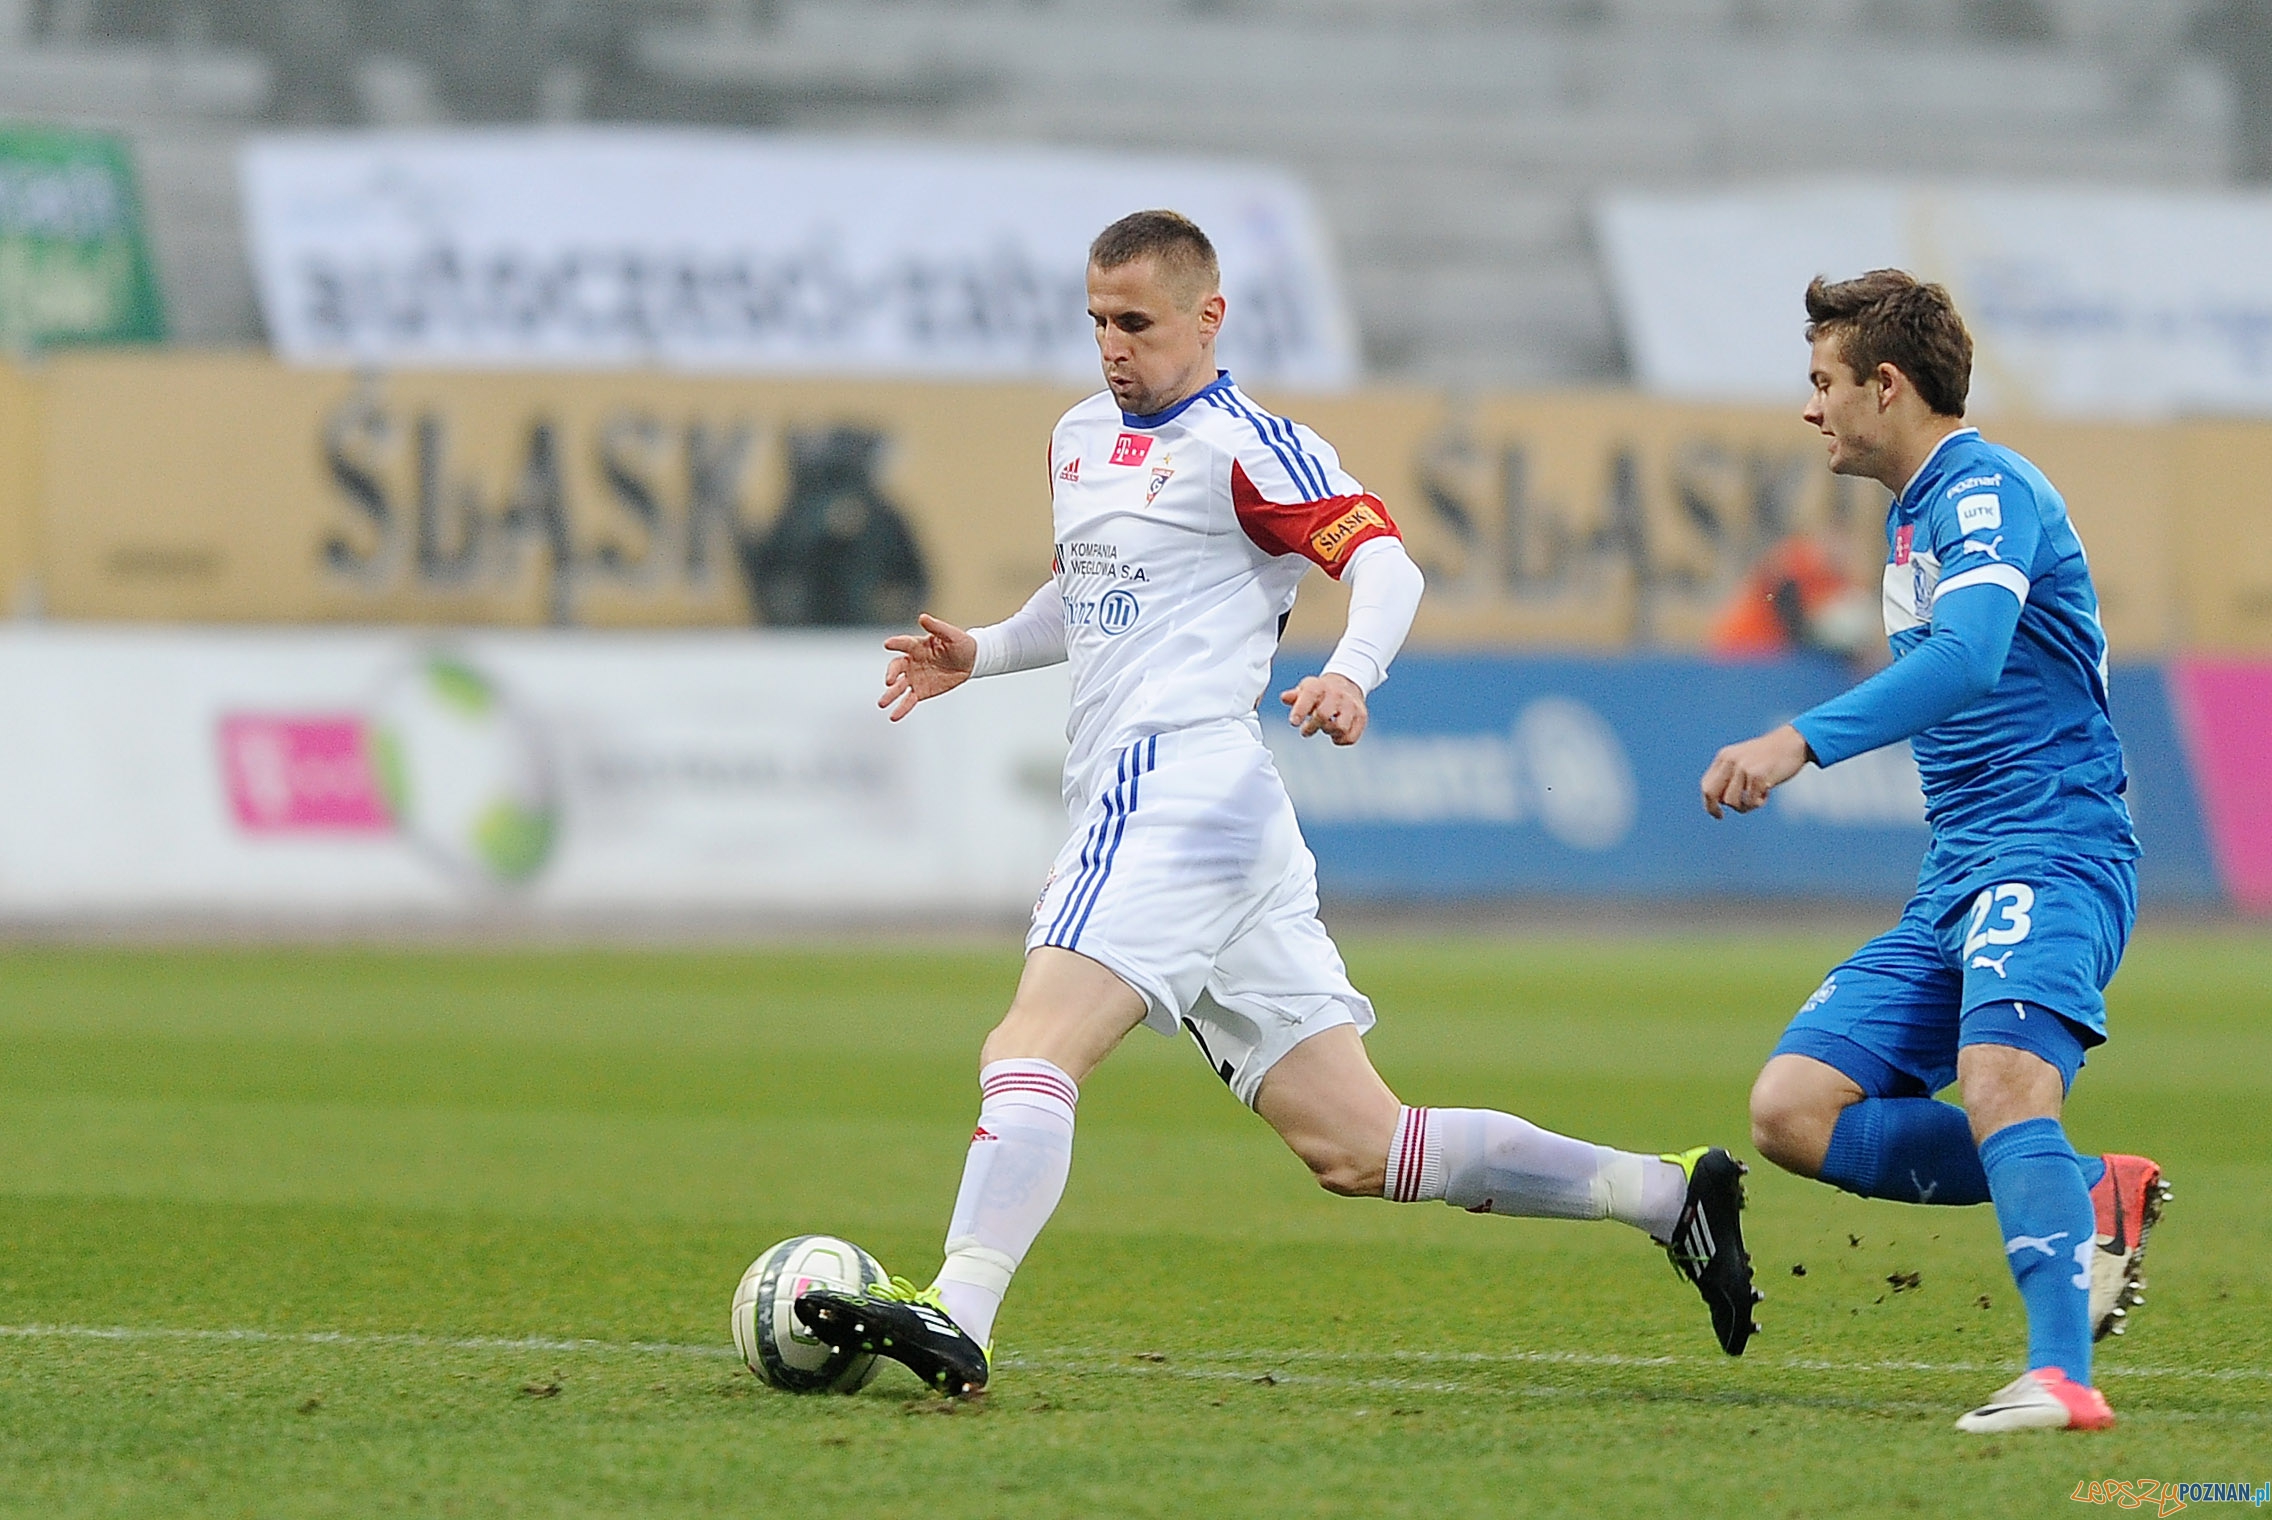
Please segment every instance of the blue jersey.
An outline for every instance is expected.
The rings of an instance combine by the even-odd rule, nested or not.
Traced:
[[[1942,865],[2032,847],[2106,859],[2136,857],[2121,748],[2108,712],[2105,641],[2085,553],[2059,493],[2030,461],[1965,427],[1944,439],[1888,510],[1884,613],[1894,665],[1795,721],[1820,765],[1909,736],[1924,788],[1937,858]]]

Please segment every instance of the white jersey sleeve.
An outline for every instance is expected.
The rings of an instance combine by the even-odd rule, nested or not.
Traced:
[[[1208,399],[1243,424],[1227,431],[1232,442],[1231,495],[1240,525],[1251,540],[1273,556],[1297,555],[1309,560],[1338,580],[1357,546],[1375,539],[1400,536],[1382,503],[1341,467],[1335,450],[1308,427],[1263,411],[1233,387]]]
[[[1349,552],[1346,577],[1351,591],[1345,631],[1322,673],[1343,675],[1368,694],[1381,683],[1409,631],[1424,590],[1424,576],[1396,538],[1375,538]]]
[[[998,623],[969,629],[977,645],[973,677],[981,677],[1039,668],[1067,660],[1063,605],[1056,580],[1045,582],[1016,614]]]

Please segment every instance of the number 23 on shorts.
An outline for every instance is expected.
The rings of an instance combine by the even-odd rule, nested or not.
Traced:
[[[2016,945],[2027,937],[2033,927],[2031,915],[2036,895],[2032,886],[2014,882],[1995,885],[1980,892],[1973,903],[1963,953],[1968,959],[1990,946]],[[1980,956],[1993,969],[2002,969],[1986,956]]]

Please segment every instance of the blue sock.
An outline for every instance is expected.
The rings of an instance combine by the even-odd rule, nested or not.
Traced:
[[[2038,1118],[2015,1123],[1991,1135],[1979,1148],[2004,1239],[2007,1258],[2029,1318],[2029,1369],[2056,1367],[2077,1383],[2089,1384],[2091,1375],[2090,1273],[2095,1244],[2095,1217],[2080,1165],[2058,1119]]]
[[[2104,1178],[2106,1170],[2106,1163],[2103,1155],[2082,1156],[2078,1154],[2078,1160],[2081,1167],[2086,1190],[2095,1189]]]
[[[1848,1105],[1838,1119],[1820,1173],[1822,1180],[1860,1196],[1905,1202],[1968,1206],[1990,1200],[1990,1186],[1963,1109],[1929,1098],[1875,1098]]]

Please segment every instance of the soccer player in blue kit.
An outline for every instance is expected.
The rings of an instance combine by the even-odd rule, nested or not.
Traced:
[[[1720,750],[1700,783],[1708,812],[1751,812],[1810,761],[1823,766],[1908,738],[1924,785],[1932,834],[1916,892],[1898,924],[1837,967],[1798,1011],[1750,1096],[1754,1144],[1778,1166],[1864,1196],[1927,1204],[1993,1203],[2030,1326],[2027,1372],[1956,1422],[1963,1432],[2107,1428],[2115,1417],[2091,1381],[2092,1344],[2142,1299],[2142,1250],[2169,1192],[2157,1165],[2142,1156],[2078,1157],[2060,1123],[2063,1101],[2088,1049],[2106,1039],[2104,993],[2135,919],[2137,847],[2126,803],[2123,756],[2108,714],[2104,638],[2087,560],[2060,495],[2033,464],[1963,424],[1972,342],[1945,289],[1893,269],[1836,284],[1816,279],[1806,292],[1813,396],[1802,415],[1825,436],[1832,471],[1878,480],[1896,494],[1888,515],[1883,607],[1894,662],[1854,688],[1768,733]],[[1962,1108],[1932,1096],[1955,1081]]]

